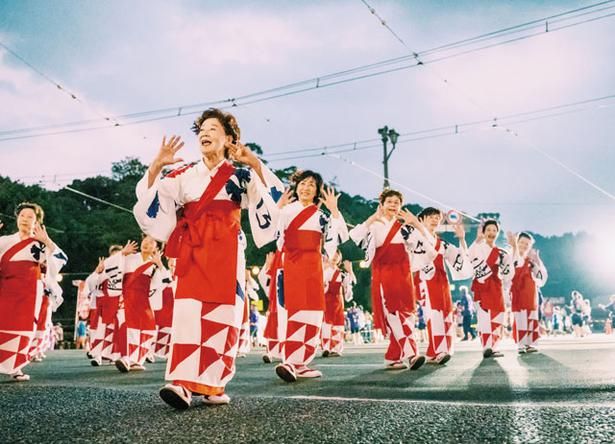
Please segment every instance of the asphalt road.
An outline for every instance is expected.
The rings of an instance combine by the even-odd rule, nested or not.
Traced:
[[[28,383],[15,383],[0,379],[0,443],[27,442],[37,443],[66,442],[225,442],[349,442],[490,442],[615,442],[615,337],[595,336],[579,340],[564,338],[543,340],[540,354],[517,355],[509,342],[503,358],[483,360],[476,342],[459,344],[455,356],[445,367],[425,366],[417,371],[383,371],[383,346],[348,347],[342,358],[318,358],[314,363],[324,374],[323,379],[287,384],[275,377],[273,366],[262,363],[258,350],[238,360],[238,372],[226,391],[233,399],[229,406],[212,407],[201,405],[195,397],[191,410],[176,412],[158,399],[157,390],[163,383],[165,362],[150,363],[146,372],[120,374],[113,366],[91,367],[82,351],[52,351],[44,362],[26,367],[32,378]]]

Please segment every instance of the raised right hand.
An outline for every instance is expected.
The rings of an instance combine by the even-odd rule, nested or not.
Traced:
[[[165,166],[174,164],[178,162],[183,161],[183,159],[175,157],[176,153],[184,146],[184,142],[181,141],[181,137],[173,135],[167,142],[165,135],[163,138],[162,143],[159,151],[156,157],[152,163],[152,166],[157,170],[161,169]]]
[[[283,193],[279,199],[277,203],[278,208],[282,208],[296,200],[294,196],[293,197],[294,191],[292,188],[287,188]]]
[[[97,266],[95,270],[95,272],[99,274],[103,272],[104,270],[104,262],[105,258],[103,257],[99,257],[99,261]]]
[[[366,222],[368,227],[369,226],[374,222],[378,221],[384,216],[384,212],[382,206],[379,204],[375,212],[368,218]]]
[[[122,254],[125,256],[135,253],[138,251],[138,244],[134,241],[128,241],[122,250]]]

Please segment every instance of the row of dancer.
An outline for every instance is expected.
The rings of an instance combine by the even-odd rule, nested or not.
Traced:
[[[177,284],[175,273],[175,259],[168,259],[168,269],[163,264],[163,258],[158,244],[152,237],[144,235],[139,248],[135,242],[129,241],[124,247],[115,244],[109,248],[109,257],[100,259],[97,268],[85,281],[90,300],[90,333],[91,347],[88,354],[94,367],[105,363],[114,364],[121,373],[144,370],[146,362],[154,362],[156,358],[166,359],[169,354],[174,301]],[[256,292],[257,286],[246,269],[246,287],[248,296],[245,300],[238,350],[238,355],[245,355],[249,350],[250,345],[248,312],[250,299],[258,298]]]
[[[474,275],[475,293],[484,314],[479,321],[486,356],[496,356],[498,307],[489,301],[503,297],[505,283],[513,279],[519,247],[508,253],[494,246],[499,229],[496,222],[486,222],[480,230],[484,237],[467,250],[463,241],[458,248],[441,241],[430,227],[429,219],[442,216],[435,208],[423,213],[420,219],[402,207],[401,193],[390,190],[381,194],[378,212],[350,232],[337,206],[337,194],[323,187],[320,175],[310,171],[297,173],[290,191],[284,192],[284,185],[248,148],[239,142],[240,132],[234,116],[211,108],[204,112],[192,128],[197,133],[202,159],[167,171],[168,167],[180,161],[175,155],[184,145],[178,137],[165,138],[156,157],[137,187],[138,201],[134,209],[136,220],[152,242],[166,242],[165,254],[176,260],[176,277],[170,348],[165,377],[169,383],[160,390],[161,398],[173,407],[183,409],[189,407],[193,396],[201,397],[205,403],[220,404],[230,402],[224,388],[234,375],[246,297],[245,270],[246,234],[240,229],[241,208],[247,209],[252,239],[258,248],[275,240],[277,249],[270,273],[270,294],[277,303],[276,328],[281,363],[275,367],[277,375],[286,381],[320,377],[322,373],[308,366],[315,356],[325,311],[325,289],[322,253],[332,259],[339,245],[350,238],[365,250],[367,262],[372,264],[372,299],[377,325],[387,333],[391,343],[384,356],[388,369],[419,368],[426,360],[419,353],[413,338],[415,298],[422,294],[431,308],[428,322],[432,338],[428,358],[438,364],[450,359],[452,343],[449,339],[447,301],[437,301],[437,297],[450,298],[444,262],[456,272],[463,273],[470,269]],[[124,261],[123,294],[138,293],[134,300],[145,297],[141,291],[154,277],[157,266],[143,263],[144,257],[127,260],[134,251],[125,251],[118,260]],[[151,324],[125,319],[124,350],[142,360],[140,345],[152,335]],[[124,315],[130,319],[130,302],[124,300]],[[113,285],[109,274],[107,286]]]
[[[457,231],[462,245],[455,247],[439,239],[435,232],[435,220],[442,217],[440,211],[432,209],[422,214],[423,222],[403,207],[401,193],[390,190],[381,194],[378,212],[350,232],[337,205],[338,197],[332,189],[326,189],[319,174],[308,170],[296,174],[290,190],[285,191],[282,182],[240,141],[240,131],[234,116],[216,109],[209,109],[199,117],[192,128],[198,138],[201,160],[166,171],[168,167],[181,161],[176,155],[184,144],[179,137],[164,138],[158,153],[137,188],[138,201],[134,209],[136,219],[143,231],[157,240],[167,242],[166,254],[177,259],[177,282],[171,341],[171,353],[165,376],[168,383],[160,391],[161,398],[175,408],[184,409],[190,407],[193,395],[209,403],[229,403],[225,388],[235,373],[235,361],[245,295],[245,258],[246,234],[240,229],[241,208],[247,209],[252,238],[257,248],[275,240],[277,249],[269,271],[270,302],[275,300],[275,328],[270,328],[271,352],[277,346],[281,363],[276,366],[276,375],[288,382],[321,376],[320,371],[309,366],[315,355],[323,322],[325,302],[322,253],[332,259],[340,244],[351,238],[365,250],[367,262],[372,264],[372,299],[377,325],[385,330],[391,342],[385,354],[387,369],[418,368],[426,361],[419,353],[413,338],[415,298],[423,293],[431,306],[429,323],[432,341],[429,359],[442,363],[450,359],[452,314],[448,281],[444,267],[445,260],[454,273],[474,275],[473,288],[480,308],[479,323],[485,357],[498,356],[497,345],[502,322],[505,287],[512,283],[517,262],[528,270],[518,275],[532,280],[532,284],[523,283],[516,286],[524,291],[535,289],[537,272],[530,256],[522,258],[522,236],[512,242],[512,252],[495,247],[499,224],[490,220],[481,227],[477,241],[466,250],[461,228]],[[524,309],[517,330],[527,329],[533,313]],[[416,283],[412,271],[420,272]]]

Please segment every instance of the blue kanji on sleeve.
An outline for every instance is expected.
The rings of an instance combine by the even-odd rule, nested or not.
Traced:
[[[277,188],[273,187],[271,187],[270,190],[270,194],[273,200],[277,203],[281,196],[282,196],[283,192],[279,191]]]
[[[227,181],[225,188],[227,193],[234,202],[241,202],[241,197],[246,191],[246,185],[249,181],[251,177],[250,171],[244,168],[237,168],[233,175],[236,181],[231,176],[231,179]]]
[[[156,192],[155,196],[148,208],[146,213],[149,218],[155,218],[157,215],[159,211],[160,205],[159,199],[158,192]]]

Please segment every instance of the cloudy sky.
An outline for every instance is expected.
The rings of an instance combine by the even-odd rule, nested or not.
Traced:
[[[398,57],[596,3],[591,1],[367,1],[400,39],[382,25],[361,0],[299,2],[295,1],[130,1],[0,1],[0,42],[29,62],[37,72],[0,46],[0,175],[55,188],[91,174],[109,174],[111,162],[133,155],[149,163],[164,134],[179,134],[187,140],[184,159],[198,158],[196,140],[189,130],[194,114],[113,128],[100,117],[184,107],[241,96]],[[468,127],[461,124],[615,94],[615,15],[560,30],[556,27],[615,13],[615,3],[600,6],[604,10],[559,23],[555,20],[548,34],[541,28],[486,41],[495,43],[536,32],[541,35],[431,63],[449,51],[426,55],[422,66],[249,104],[239,100],[233,110],[241,124],[243,141],[260,143],[274,168],[294,165],[317,170],[348,192],[373,198],[382,187],[382,152],[375,141],[356,145],[374,147],[340,154],[357,165],[329,157],[287,158],[319,151],[302,151],[284,156],[276,153],[375,139],[379,127],[387,124],[402,134],[459,124],[459,134],[411,141],[403,137],[391,159],[390,177],[412,203],[431,204],[425,196],[468,212],[499,211],[508,230],[530,229],[547,235],[580,230],[607,231],[615,215],[615,200],[565,169],[558,161],[606,192],[615,194],[615,98],[554,111],[561,115],[522,122],[510,120],[493,129],[490,123]],[[94,127],[107,128],[36,137],[41,131],[18,132],[14,130],[91,120],[89,125],[43,129],[42,133]],[[49,80],[59,83],[65,90],[56,88]],[[501,127],[518,132],[515,137]],[[122,124],[133,120],[116,118]]]

